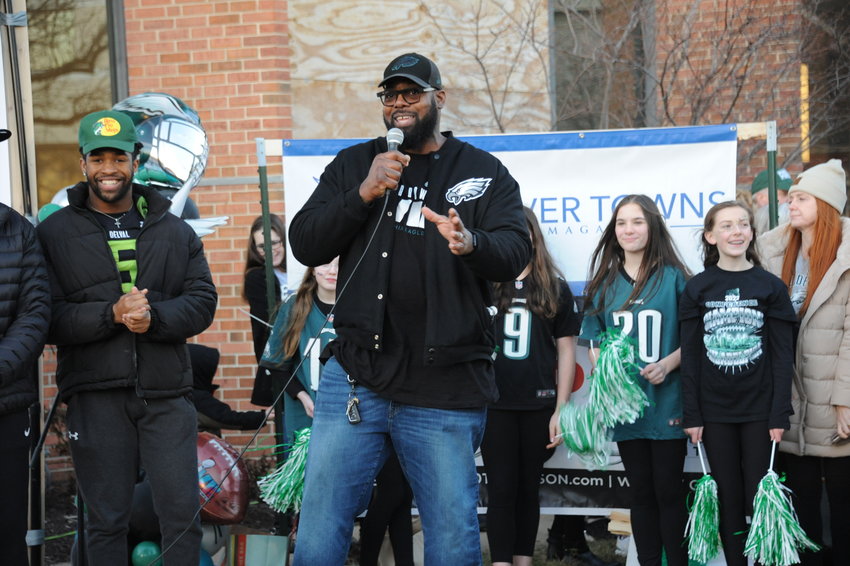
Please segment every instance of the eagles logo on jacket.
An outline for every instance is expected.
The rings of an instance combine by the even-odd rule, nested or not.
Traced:
[[[447,215],[449,208],[455,208],[466,227],[477,239],[475,251],[465,256],[454,256],[446,248],[446,242],[432,223],[424,222],[425,252],[423,256],[427,310],[425,318],[425,346],[421,359],[425,365],[441,366],[476,360],[490,360],[495,346],[493,319],[495,313],[488,281],[512,281],[529,262],[531,245],[524,218],[518,184],[500,161],[488,153],[453,137],[445,131],[446,141],[440,149],[430,154],[428,189],[424,204],[438,214]],[[334,326],[338,336],[367,351],[382,351],[384,338],[383,328],[386,303],[383,292],[388,286],[393,235],[393,210],[382,211],[381,200],[366,205],[359,196],[358,187],[367,176],[374,156],[386,150],[385,138],[376,138],[341,151],[325,170],[310,198],[292,220],[289,233],[293,256],[307,265],[321,265],[340,255],[339,282],[346,282],[346,290],[337,299]],[[354,274],[354,266],[368,245],[368,251]],[[370,244],[370,237],[379,221],[383,223]]]

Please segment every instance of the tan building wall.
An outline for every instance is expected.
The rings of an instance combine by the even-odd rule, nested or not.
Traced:
[[[385,132],[375,94],[385,66],[398,54],[414,51],[433,59],[440,69],[448,96],[441,127],[462,135],[507,132],[549,131],[551,122],[547,66],[548,15],[546,2],[504,2],[505,13],[494,4],[485,2],[481,12],[474,12],[475,3],[464,0],[430,1],[398,0],[387,2],[376,0],[340,0],[318,3],[308,0],[290,0],[289,7],[292,57],[293,133],[295,138],[328,138],[373,137]]]

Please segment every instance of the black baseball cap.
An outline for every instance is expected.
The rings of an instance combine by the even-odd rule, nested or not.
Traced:
[[[440,90],[442,90],[441,76],[436,64],[425,56],[415,53],[406,53],[395,58],[386,68],[383,75],[383,79],[378,86],[383,87],[390,80],[396,78],[403,78],[408,79],[425,88],[430,87]]]
[[[10,138],[12,134],[10,130],[4,129],[0,129],[0,141],[4,141]]]

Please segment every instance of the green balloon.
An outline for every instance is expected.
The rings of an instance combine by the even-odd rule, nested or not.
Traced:
[[[131,558],[132,566],[162,566],[162,560],[157,558],[161,552],[161,548],[159,544],[151,541],[143,541],[136,545],[132,553]],[[155,558],[156,562],[152,562]]]

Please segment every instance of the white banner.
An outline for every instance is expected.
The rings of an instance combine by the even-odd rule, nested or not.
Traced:
[[[733,125],[693,127],[464,137],[464,140],[499,157],[519,183],[524,203],[536,212],[552,254],[576,295],[582,295],[591,255],[618,201],[627,194],[643,193],[654,198],[685,261],[694,273],[701,271],[699,236],[705,212],[714,204],[735,198],[737,127]],[[626,506],[622,496],[628,484],[615,450],[606,472],[587,472],[581,462],[568,456],[561,446],[547,464],[541,482],[541,504],[544,513],[581,512]],[[284,140],[283,145],[286,218],[291,219],[310,195],[324,169],[339,150],[364,140]],[[583,395],[584,369],[589,367],[585,348],[579,348],[576,387],[576,395]],[[288,253],[287,268],[291,282],[300,281],[304,268]],[[694,452],[687,460],[686,471],[697,472],[700,468]],[[486,471],[480,480],[486,484]]]

